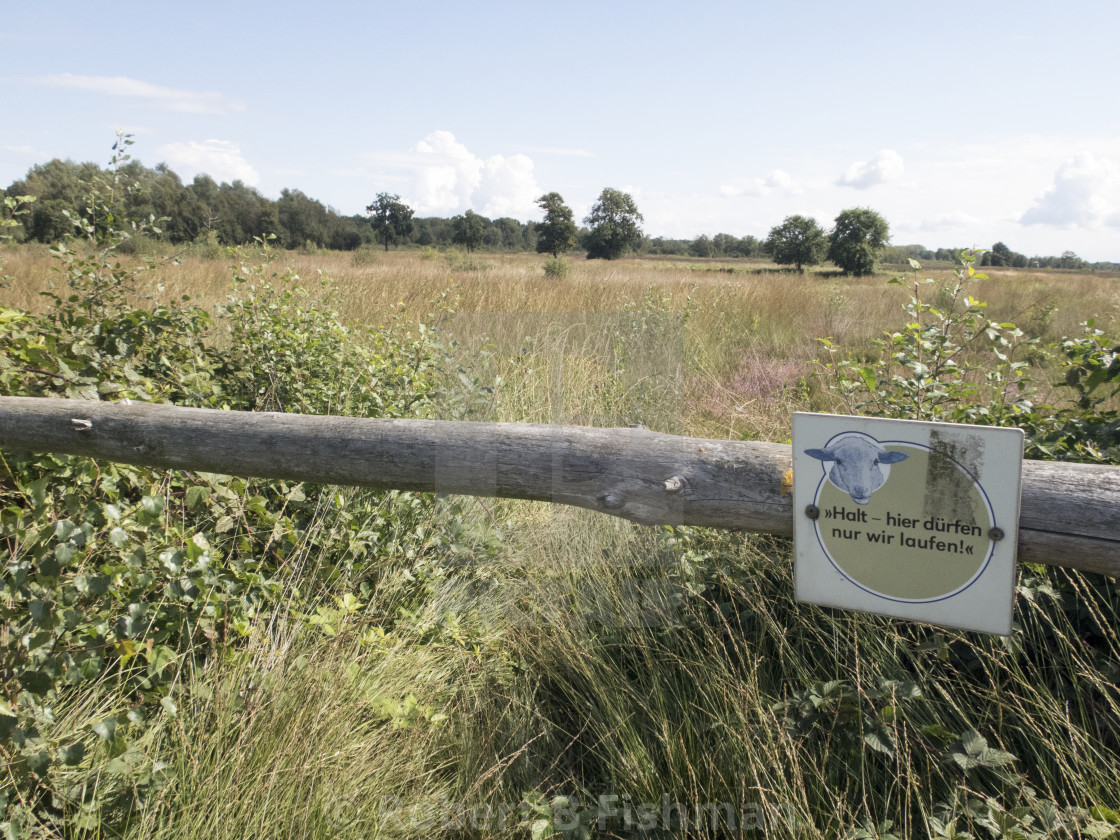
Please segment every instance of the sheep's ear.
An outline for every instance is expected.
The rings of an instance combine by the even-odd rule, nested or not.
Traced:
[[[878,459],[881,464],[893,464],[907,459],[910,456],[906,453],[894,451],[886,452],[878,456]]]
[[[804,454],[823,461],[835,461],[835,456],[832,451],[825,449],[804,449]]]

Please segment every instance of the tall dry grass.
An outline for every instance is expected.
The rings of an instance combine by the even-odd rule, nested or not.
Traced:
[[[489,355],[482,371],[505,382],[496,414],[503,420],[608,424],[628,419],[609,407],[610,396],[656,382],[664,399],[674,401],[673,422],[662,430],[723,438],[786,439],[792,410],[813,405],[811,375],[821,354],[816,338],[830,338],[848,355],[867,355],[870,340],[904,323],[905,288],[886,285],[887,274],[855,279],[813,270],[802,275],[755,263],[644,260],[592,261],[573,259],[567,278],[546,277],[542,257],[528,254],[443,255],[425,260],[419,251],[270,252],[275,272],[291,271],[313,293],[324,277],[334,282],[334,305],[345,320],[368,325],[382,324],[401,307],[415,319],[452,303],[442,322],[470,367]],[[1106,328],[1118,321],[1120,302],[1115,276],[995,269],[972,290],[996,321],[1013,321],[1045,342],[1080,333],[1082,323],[1091,317]],[[266,255],[252,249],[214,259],[186,253],[143,275],[143,293],[167,298],[188,295],[208,306],[219,305],[230,290],[238,261],[261,261]],[[38,292],[58,288],[61,279],[45,246],[6,248],[7,272],[17,279],[1,298],[8,305],[36,311],[44,306]],[[643,318],[649,348],[640,369],[618,374],[607,336],[621,321]],[[526,380],[502,375],[502,360],[533,372]],[[593,411],[576,405],[590,394],[608,403]],[[524,364],[526,353],[540,356],[540,365]],[[651,416],[628,418],[650,426]]]

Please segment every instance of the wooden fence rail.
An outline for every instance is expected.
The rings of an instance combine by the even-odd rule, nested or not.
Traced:
[[[376,488],[536,500],[578,506],[646,524],[692,525],[792,535],[794,513],[787,472],[791,467],[791,446],[771,443],[733,442],[672,436],[641,429],[613,429],[529,424],[373,419],[190,409],[163,405],[0,397],[0,449],[60,453],[155,467]],[[1024,465],[1018,559],[1120,576],[1120,467],[1027,461]]]

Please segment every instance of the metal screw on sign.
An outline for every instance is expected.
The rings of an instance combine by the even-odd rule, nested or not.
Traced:
[[[988,535],[991,541],[998,541],[1003,539],[1005,535],[1004,531],[998,527],[994,527],[989,530]]]
[[[818,519],[820,515],[820,511],[817,505],[808,505],[805,509],[805,514],[809,519],[814,520]]]

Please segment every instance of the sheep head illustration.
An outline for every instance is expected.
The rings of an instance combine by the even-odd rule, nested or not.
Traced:
[[[886,481],[880,466],[897,463],[908,458],[906,453],[886,451],[874,438],[856,433],[836,437],[826,449],[804,449],[805,454],[825,462],[834,463],[827,476],[835,486],[848,493],[856,504],[865,505],[870,501],[870,496]]]

